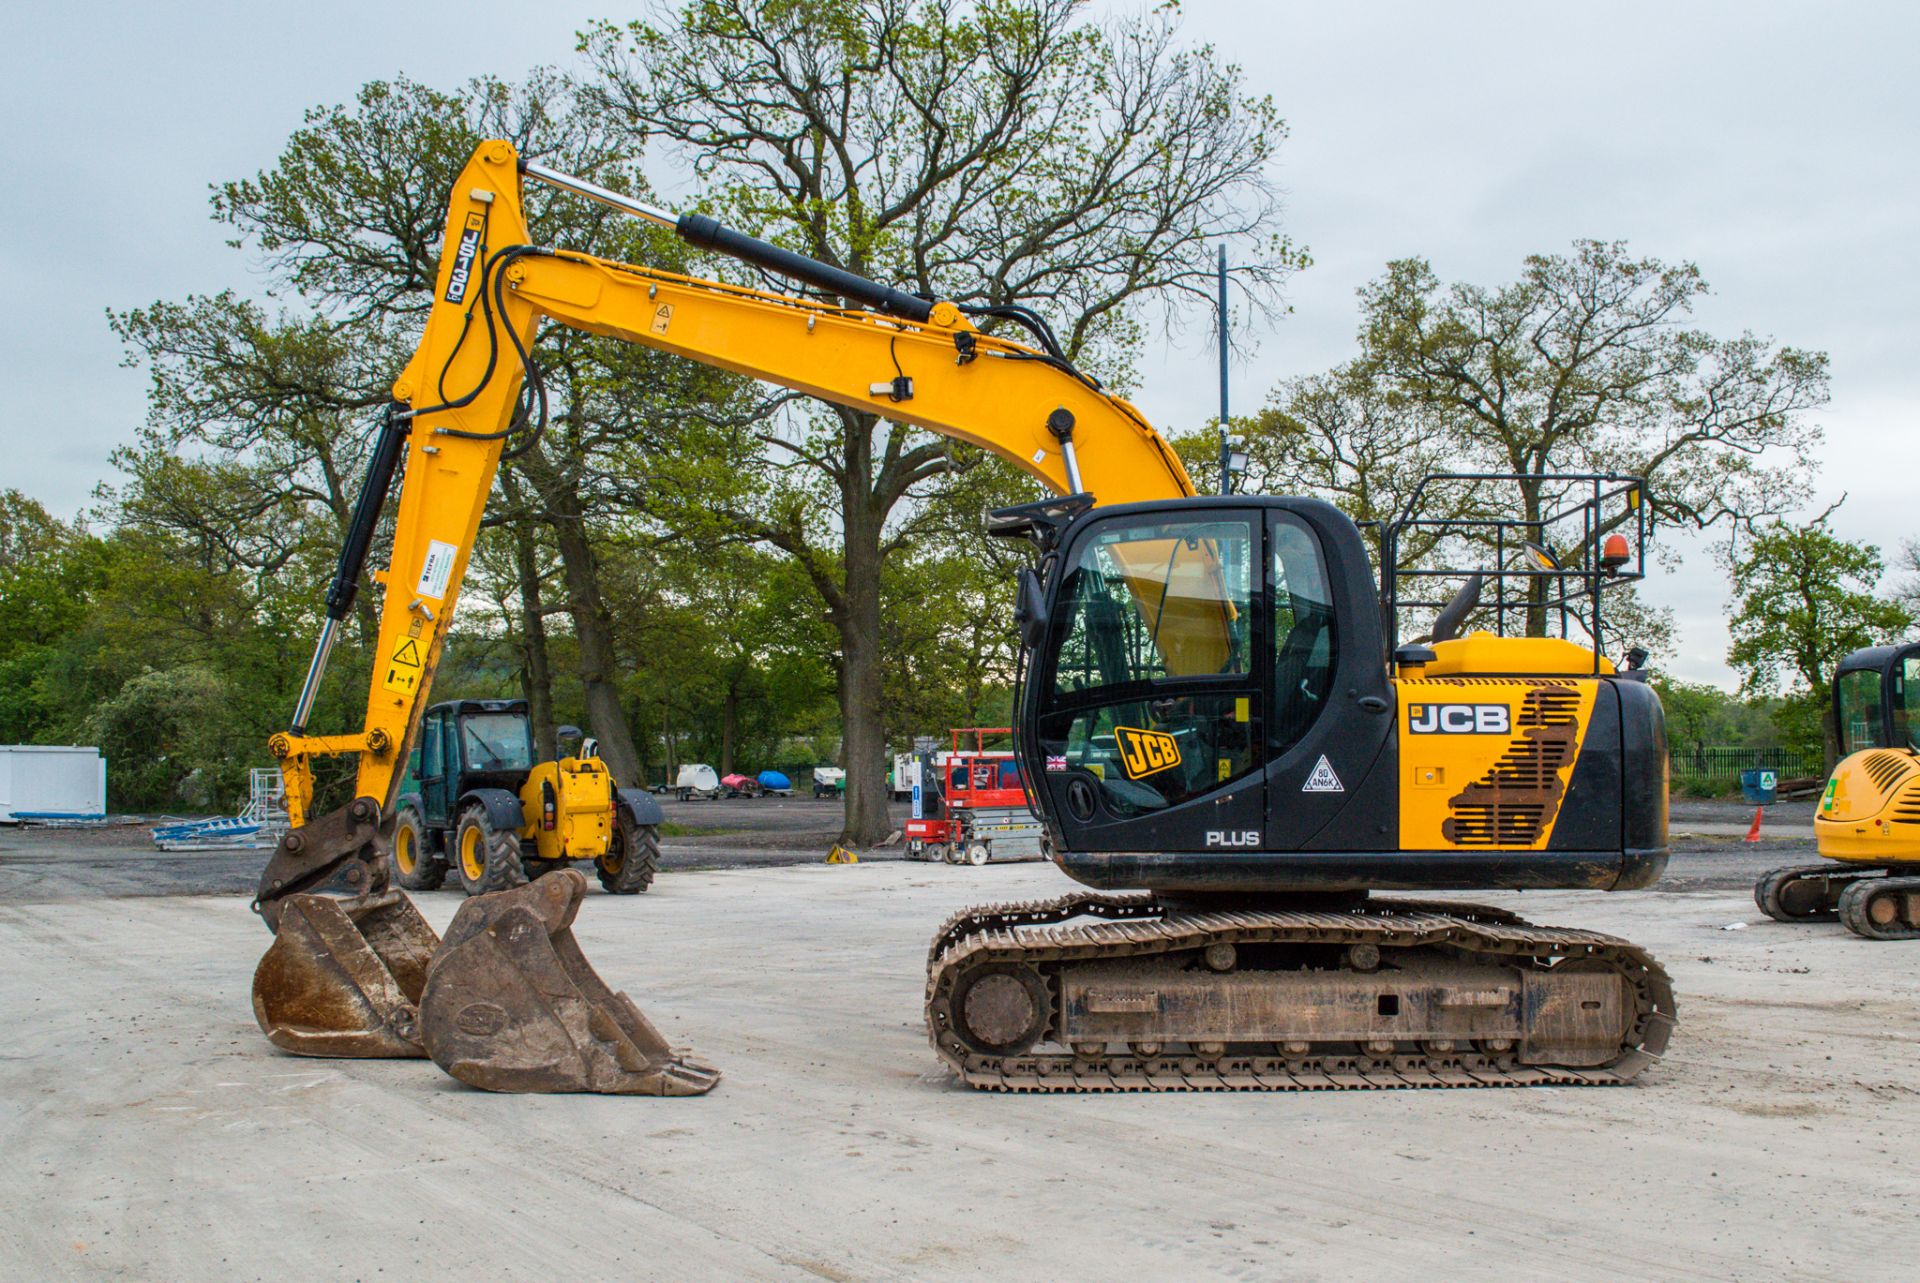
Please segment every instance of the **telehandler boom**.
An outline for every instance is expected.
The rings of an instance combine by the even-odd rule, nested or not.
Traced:
[[[296,825],[264,871],[256,906],[279,934],[255,978],[255,1012],[275,1044],[312,1055],[429,1055],[462,1080],[499,1090],[706,1091],[718,1074],[674,1050],[590,969],[567,930],[586,883],[571,870],[467,902],[442,945],[387,878],[396,784],[428,694],[497,464],[545,422],[545,392],[529,349],[542,319],[668,351],[980,446],[1018,465],[1057,497],[995,515],[992,532],[1032,539],[1041,561],[1020,580],[1019,754],[1056,864],[1104,892],[967,912],[940,928],[929,957],[927,1021],[935,1048],[969,1084],[997,1089],[1251,1088],[1625,1081],[1660,1054],[1674,1021],[1671,986],[1646,953],[1605,935],[1543,929],[1471,904],[1368,900],[1371,889],[1648,885],[1666,863],[1665,746],[1658,702],[1644,683],[1570,640],[1459,634],[1488,577],[1470,572],[1422,645],[1391,648],[1401,572],[1393,532],[1421,524],[1412,508],[1387,532],[1377,588],[1359,530],[1331,505],[1304,498],[1199,499],[1178,458],[1135,409],[1075,369],[1032,313],[911,296],[730,230],[700,215],[677,217],[529,162],[498,140],[481,145],[457,180],[427,329],[395,392],[328,598],[327,620],[290,731],[275,738]],[[531,246],[520,200],[523,176],[673,227],[685,239],[845,300],[843,307]],[[404,452],[405,466],[365,727],[348,737],[304,732],[335,628],[350,607],[376,520]],[[1582,565],[1537,571],[1550,585],[1510,598],[1500,565],[1491,609],[1589,598],[1597,638],[1600,592],[1630,560],[1609,545]],[[312,816],[311,758],[330,753],[358,754],[356,799],[337,812]],[[1593,531],[1607,502],[1625,502],[1641,531],[1638,481],[1581,476],[1593,498],[1576,509]],[[1026,326],[1037,347],[980,331],[988,316]],[[357,893],[344,901],[311,894],[338,874]]]

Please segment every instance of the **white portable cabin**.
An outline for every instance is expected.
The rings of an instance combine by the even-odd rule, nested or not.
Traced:
[[[96,747],[19,745],[0,746],[0,823],[18,823],[33,819],[67,820],[104,818],[106,805],[106,764]]]

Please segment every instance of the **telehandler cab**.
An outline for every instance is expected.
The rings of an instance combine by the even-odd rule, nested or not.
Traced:
[[[660,805],[643,790],[617,788],[604,762],[582,745],[576,754],[536,764],[532,727],[524,700],[462,700],[428,707],[399,800],[392,850],[395,879],[407,890],[437,890],[451,871],[469,896],[510,888],[583,859],[594,861],[602,887],[616,895],[644,892],[658,870]],[[561,742],[582,740],[579,729],[565,725],[555,732]]]

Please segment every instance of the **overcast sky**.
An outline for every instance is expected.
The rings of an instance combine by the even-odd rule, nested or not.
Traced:
[[[1697,317],[1716,334],[1750,329],[1833,357],[1820,501],[1850,494],[1836,527],[1892,551],[1916,530],[1914,406],[1920,402],[1920,91],[1914,79],[1920,8],[1898,4],[1297,4],[1186,0],[1186,32],[1243,62],[1252,88],[1272,95],[1293,131],[1280,156],[1290,232],[1316,259],[1290,290],[1294,313],[1260,336],[1257,354],[1233,370],[1235,410],[1254,409],[1278,378],[1325,369],[1353,354],[1357,289],[1393,257],[1425,255],[1445,280],[1509,281],[1528,252],[1563,250],[1575,237],[1627,238],[1635,252],[1698,262],[1715,291]],[[77,513],[144,412],[144,376],[123,368],[103,311],[228,287],[258,290],[254,267],[208,218],[207,185],[267,167],[307,107],[346,101],[364,81],[401,72],[446,88],[485,71],[510,76],[571,58],[575,31],[592,19],[631,11],[573,0],[278,5],[184,0],[164,6],[68,1],[13,9],[0,153],[9,180],[0,257],[19,303],[0,316],[0,374],[8,393],[0,419],[0,487],[19,487],[64,517]],[[1662,658],[1679,675],[1728,684],[1725,580],[1702,543],[1648,595],[1679,612],[1682,653]],[[1213,414],[1218,398],[1203,317],[1181,341],[1154,351],[1139,400],[1159,425],[1182,430]]]

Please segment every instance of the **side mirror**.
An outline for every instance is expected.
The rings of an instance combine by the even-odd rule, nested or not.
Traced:
[[[1045,638],[1049,621],[1045,593],[1038,574],[1031,567],[1020,570],[1014,613],[1014,619],[1023,645],[1030,650],[1038,648]]]

